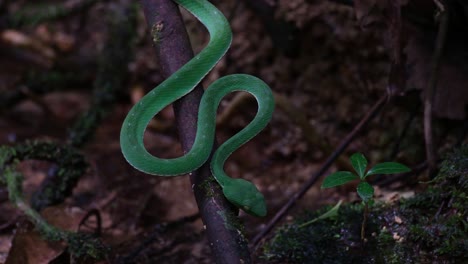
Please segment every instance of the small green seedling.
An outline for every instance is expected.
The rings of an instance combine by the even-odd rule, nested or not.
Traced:
[[[360,181],[357,187],[357,193],[362,200],[364,207],[364,211],[363,220],[361,228],[361,239],[364,240],[365,226],[369,209],[369,204],[373,203],[374,188],[365,180],[369,176],[379,174],[392,174],[408,172],[411,170],[406,166],[396,162],[386,162],[377,164],[372,168],[366,172],[368,162],[363,154],[359,153],[355,153],[350,158],[351,163],[356,173],[345,171],[340,171],[333,173],[324,179],[321,188],[329,188],[343,185],[351,181],[356,180]]]

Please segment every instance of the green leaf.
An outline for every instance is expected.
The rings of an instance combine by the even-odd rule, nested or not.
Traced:
[[[364,202],[366,202],[371,199],[372,199],[374,192],[374,188],[368,183],[364,181],[362,182],[360,182],[357,187],[357,192],[358,194]]]
[[[307,222],[300,225],[299,224],[299,228],[302,228],[311,224],[317,221],[328,218],[335,217],[338,215],[338,211],[342,203],[342,200],[340,200],[335,206],[328,211],[321,215]]]
[[[327,177],[325,179],[322,184],[321,188],[329,188],[345,184],[353,180],[358,179],[359,179],[359,177],[352,173],[348,171],[340,171],[333,173]]]
[[[367,167],[367,161],[365,157],[362,153],[355,153],[350,157],[350,161],[351,161],[353,167],[358,174],[361,179],[363,179],[365,175],[365,171]]]
[[[380,163],[375,165],[373,168],[368,171],[364,178],[371,175],[378,174],[389,174],[402,173],[411,171],[411,169],[404,165],[396,162],[383,162],[385,163]]]

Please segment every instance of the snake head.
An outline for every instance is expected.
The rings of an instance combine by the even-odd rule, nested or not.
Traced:
[[[232,181],[228,184],[223,187],[223,192],[226,198],[233,204],[243,210],[247,213],[255,216],[262,217],[266,215],[267,211],[264,197],[260,191],[256,187],[253,183],[242,179],[232,179]]]

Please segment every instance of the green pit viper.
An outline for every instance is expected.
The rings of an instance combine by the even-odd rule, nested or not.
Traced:
[[[202,97],[199,107],[196,136],[192,147],[189,152],[180,157],[171,159],[161,159],[150,154],[146,149],[143,142],[143,138],[146,127],[152,118],[165,107],[190,92],[206,75],[226,53],[231,43],[232,35],[228,21],[217,8],[205,0],[173,0],[178,4],[189,11],[207,28],[210,35],[210,40],[207,46],[191,60],[158,86],[153,89],[131,108],[123,123],[120,135],[120,142],[123,155],[132,166],[145,173],[162,176],[175,176],[192,172],[207,162],[214,144],[217,108],[223,97],[232,91],[244,91],[250,93],[256,98],[258,106],[256,116],[248,125],[221,145],[214,153],[210,164],[212,174],[222,188],[224,196],[233,204],[248,213],[255,216],[266,216],[266,211],[265,199],[253,183],[242,179],[235,179],[228,176],[223,169],[225,161],[233,152],[260,132],[270,121],[274,108],[274,98],[271,90],[263,81],[253,76],[242,74],[234,74],[218,79],[208,87]]]

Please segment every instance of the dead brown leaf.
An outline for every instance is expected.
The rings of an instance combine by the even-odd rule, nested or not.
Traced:
[[[65,250],[66,246],[64,243],[58,242],[49,242],[42,239],[39,233],[35,230],[33,225],[28,221],[25,220],[20,223],[13,240],[12,245],[5,264],[46,264],[58,257]]]
[[[64,243],[59,241],[55,242],[45,241],[30,221],[25,220],[20,223],[13,240],[12,245],[5,264],[36,264],[49,263],[61,255],[68,246]],[[42,215],[48,223],[63,230],[73,231],[77,231],[80,223],[86,212],[78,208],[68,208],[64,206],[55,206],[44,209]]]

